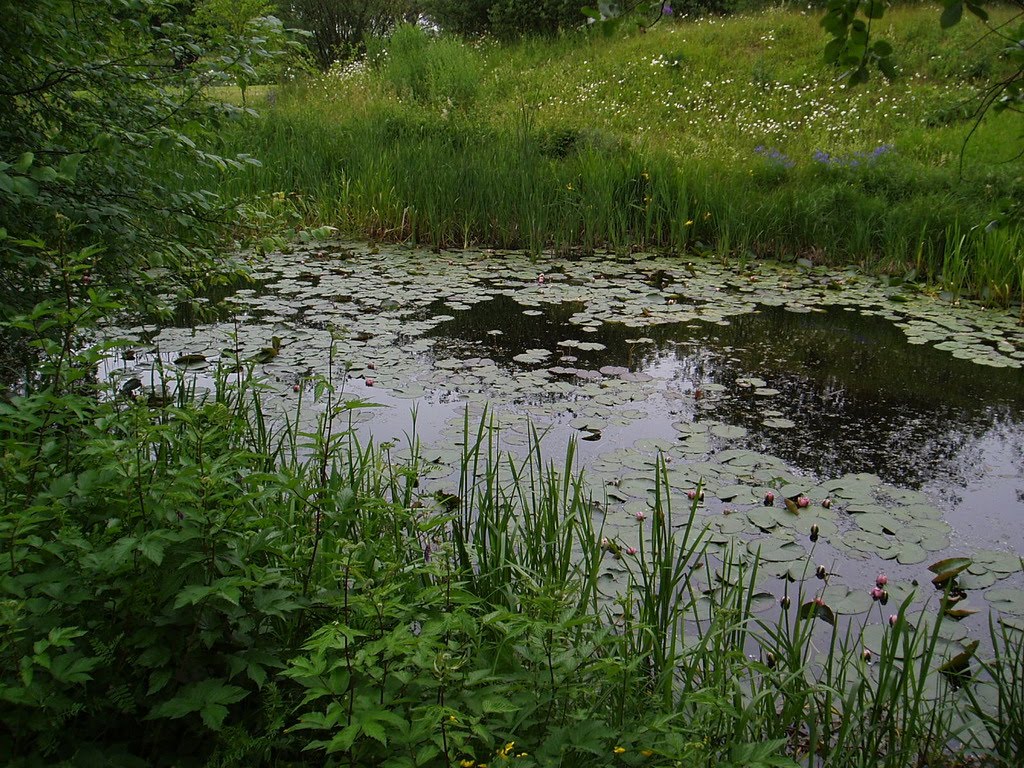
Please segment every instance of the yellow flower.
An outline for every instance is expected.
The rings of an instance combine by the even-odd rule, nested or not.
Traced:
[[[620,746],[616,746],[613,750],[613,754],[620,755],[626,752],[625,748]]]
[[[453,715],[449,715],[448,722],[453,724],[458,722],[457,717]]]
[[[461,768],[474,768],[475,764],[475,761],[468,759],[463,759],[459,764]]]
[[[654,755],[654,754],[653,750],[647,749],[641,751],[641,755],[648,758]]]
[[[694,223],[695,222],[691,219],[689,219],[685,222],[685,226],[692,226]]]

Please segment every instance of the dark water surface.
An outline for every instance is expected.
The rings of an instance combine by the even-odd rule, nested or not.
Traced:
[[[464,412],[475,420],[486,406],[503,421],[503,446],[516,450],[526,445],[527,418],[545,432],[546,455],[558,459],[571,436],[580,439],[577,457],[598,498],[618,488],[621,500],[604,519],[625,542],[637,534],[634,512],[645,504],[644,480],[659,449],[671,456],[680,494],[705,474],[712,486],[702,519],[725,535],[799,544],[811,557],[827,557],[850,590],[872,585],[875,572],[883,568],[906,585],[927,577],[926,564],[953,555],[988,557],[969,588],[977,594],[1013,586],[1012,601],[1024,621],[1024,595],[1015,563],[1024,546],[1024,331],[1000,314],[956,306],[861,276],[762,264],[734,269],[719,262],[608,256],[538,264],[513,254],[431,254],[413,249],[385,252],[357,245],[337,254],[305,252],[269,255],[254,290],[240,291],[224,305],[238,320],[139,335],[152,346],[116,375],[141,377],[146,358],[160,357],[169,369],[178,355],[202,353],[212,366],[231,345],[247,360],[280,336],[282,350],[257,371],[277,387],[276,402],[287,413],[319,376],[335,376],[348,365],[343,394],[388,406],[359,412],[361,434],[400,445],[412,429],[412,409],[418,437],[443,464],[458,455]],[[813,513],[832,529],[814,551],[808,546],[805,517],[763,527],[761,493],[801,483],[813,496]],[[829,511],[820,505],[832,481],[846,480],[848,493]],[[737,499],[710,497],[737,484],[748,487]]]

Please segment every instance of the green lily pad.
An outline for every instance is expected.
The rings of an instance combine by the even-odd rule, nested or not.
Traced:
[[[718,437],[729,440],[740,439],[747,435],[747,430],[742,427],[724,424],[715,424],[710,429],[711,433]]]

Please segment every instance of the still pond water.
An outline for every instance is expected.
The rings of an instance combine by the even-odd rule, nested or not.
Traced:
[[[810,556],[837,574],[829,603],[851,614],[869,610],[874,573],[887,571],[896,597],[930,577],[926,565],[946,556],[969,556],[976,561],[961,579],[969,607],[1024,623],[1020,554],[1024,549],[1024,332],[1014,317],[855,273],[759,262],[728,266],[718,261],[643,255],[531,260],[515,253],[443,252],[337,243],[260,257],[253,285],[223,300],[220,321],[195,327],[120,329],[140,345],[134,360],[112,363],[111,377],[153,383],[160,367],[186,369],[203,387],[217,361],[248,358],[275,388],[271,403],[282,412],[311,401],[312,381],[326,375],[343,384],[345,395],[385,406],[359,411],[359,433],[405,446],[414,413],[425,459],[446,467],[457,461],[467,408],[472,421],[486,410],[500,422],[502,446],[514,452],[527,444],[531,424],[543,429],[546,453],[557,460],[571,436],[579,440],[578,460],[602,509],[605,531],[628,545],[636,539],[636,512],[650,508],[656,456],[665,456],[675,505],[688,509],[686,493],[703,481],[706,495],[699,512],[713,542],[743,541],[765,559],[767,579],[800,574]],[[786,510],[782,498],[803,496],[811,503],[796,517]],[[806,534],[813,522],[822,532],[813,554]],[[772,506],[763,504],[768,490],[777,496]]]

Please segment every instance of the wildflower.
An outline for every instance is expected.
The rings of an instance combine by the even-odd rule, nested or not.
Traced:
[[[648,758],[653,756],[654,754],[653,750],[647,749],[643,750],[641,750],[641,755]]]
[[[895,627],[898,621],[898,616],[894,614],[895,615],[890,615],[888,620],[889,624],[891,627]]]
[[[625,748],[620,746],[616,746],[613,750],[613,754],[620,755],[626,752]]]
[[[879,601],[883,595],[884,591],[881,587],[876,586],[876,587],[872,589],[870,593],[873,600],[875,601]]]
[[[688,226],[692,226],[694,223],[694,221],[692,219],[688,219],[685,223],[685,226],[690,227]]]
[[[638,549],[634,547],[631,546],[626,548],[626,554],[631,555],[629,556],[634,556],[638,553]]]
[[[638,522],[642,522],[646,520],[646,514],[643,510],[635,512],[635,517]]]
[[[876,587],[881,588],[885,587],[888,582],[888,576],[884,573],[879,573],[876,579]]]
[[[461,768],[473,768],[476,764],[474,760],[468,759],[462,759],[459,764]]]

